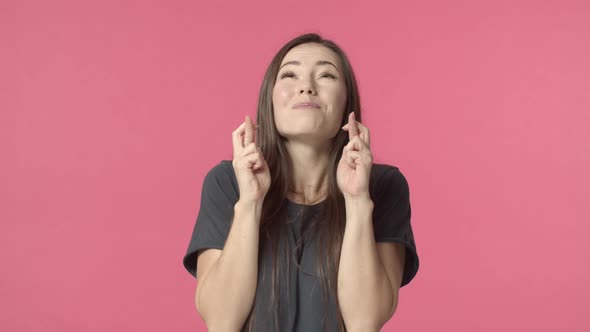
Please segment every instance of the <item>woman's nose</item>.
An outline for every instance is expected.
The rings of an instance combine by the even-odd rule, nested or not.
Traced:
[[[314,94],[313,90],[310,88],[306,88],[304,89],[300,89],[299,93],[302,94]]]
[[[299,88],[299,94],[311,94],[311,95],[315,94],[315,88],[314,88],[312,83],[308,82],[304,82]]]
[[[316,93],[313,78],[304,77],[299,83],[298,90],[299,94],[302,95],[302,94],[315,95]]]
[[[315,87],[314,89],[312,78],[309,78],[305,77],[300,80],[298,90],[299,94],[315,94]]]

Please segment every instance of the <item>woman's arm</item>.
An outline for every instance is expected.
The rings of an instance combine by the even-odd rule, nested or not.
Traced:
[[[224,247],[219,257],[209,269],[203,267],[206,273],[198,283],[195,300],[198,311],[205,322],[209,331],[213,332],[220,331],[239,331],[250,313],[254,300],[257,283],[258,260],[259,227],[261,211],[261,203],[247,202],[238,201],[234,207],[234,218]],[[197,270],[201,269],[200,265]]]
[[[397,294],[394,294],[391,283],[384,267],[379,257],[374,237],[372,221],[373,202],[369,198],[362,200],[346,200],[346,224],[340,259],[338,275],[338,300],[345,324],[349,332],[362,331],[378,331],[392,315],[396,305]]]

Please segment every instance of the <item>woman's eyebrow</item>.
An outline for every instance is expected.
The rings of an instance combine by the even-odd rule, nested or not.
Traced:
[[[320,60],[315,63],[316,66],[321,65],[331,65],[338,70],[338,69],[332,62],[325,60]],[[279,70],[283,67],[290,64],[295,65],[301,65],[301,62],[300,62],[296,60],[292,60],[294,61],[289,61],[283,64],[279,69]]]

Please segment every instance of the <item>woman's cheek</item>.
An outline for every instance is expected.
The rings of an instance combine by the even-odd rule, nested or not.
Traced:
[[[283,86],[276,85],[273,91],[273,104],[274,112],[275,124],[280,133],[282,130],[282,126],[284,121],[285,113],[287,109],[289,100],[288,97],[288,93],[285,87]]]
[[[338,108],[343,110],[346,104],[347,95],[346,94],[346,88],[344,87],[339,87],[335,92],[334,94],[336,98],[335,97],[334,103]]]
[[[280,87],[277,91],[277,97],[279,101],[279,105],[282,107],[284,107],[288,106],[289,97],[290,95],[289,89],[286,87]]]

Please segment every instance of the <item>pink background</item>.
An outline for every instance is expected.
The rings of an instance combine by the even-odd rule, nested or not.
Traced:
[[[417,277],[400,292],[400,306],[382,331],[589,331],[590,263],[589,227],[590,161],[590,4],[586,1],[412,1],[382,4],[305,1],[232,2],[227,1],[51,1],[1,1],[0,5],[0,206],[1,279],[0,284],[0,331],[206,331],[194,305],[195,279],[186,272],[181,263],[195,222],[203,176],[222,159],[231,159],[231,132],[247,115],[254,116],[263,72],[280,46],[300,33],[316,31],[340,44],[349,56],[359,80],[365,123],[371,130],[374,161],[398,165],[409,181],[413,211],[412,221],[421,262]]]

